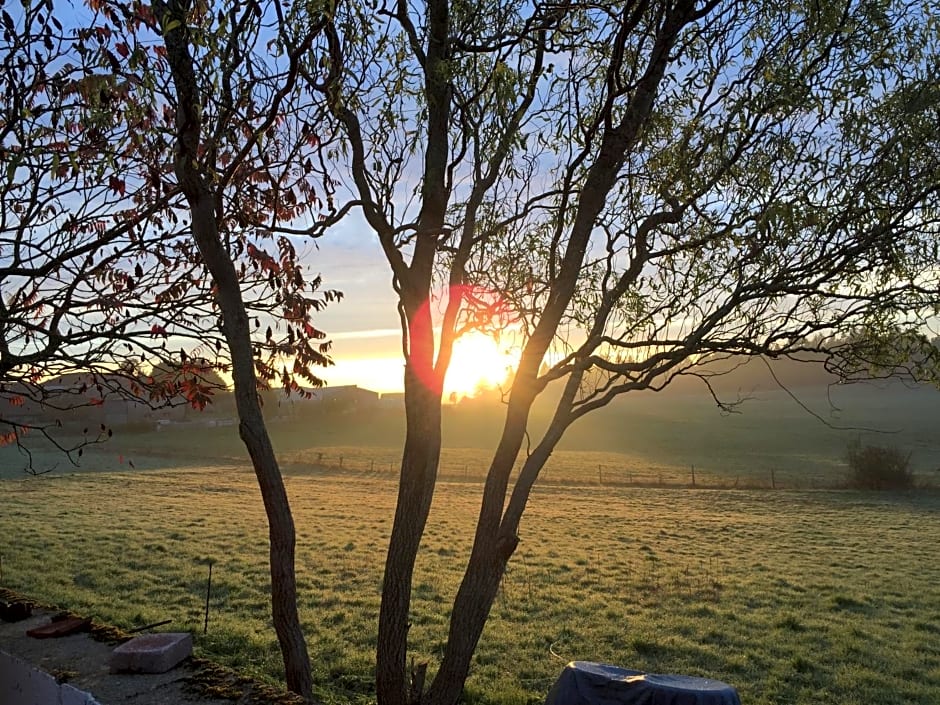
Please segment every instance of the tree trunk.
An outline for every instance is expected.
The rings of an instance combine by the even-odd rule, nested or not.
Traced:
[[[218,288],[219,303],[223,314],[223,329],[231,351],[233,367],[234,394],[240,422],[239,433],[250,455],[264,504],[269,526],[269,559],[270,563],[272,618],[284,661],[286,683],[289,690],[300,695],[309,702],[313,701],[310,661],[298,615],[295,570],[295,528],[287,494],[262,413],[255,378],[249,324],[234,266],[222,247],[215,229],[215,222],[211,204],[207,198],[197,203],[191,202],[194,235],[204,259]]]
[[[222,314],[222,327],[231,355],[235,402],[240,421],[239,433],[250,455],[264,504],[269,527],[272,618],[283,657],[287,687],[309,702],[313,701],[310,662],[298,615],[295,572],[295,529],[286,491],[264,420],[258,395],[249,322],[238,276],[232,259],[220,240],[212,181],[200,168],[198,159],[202,128],[198,85],[194,69],[186,21],[187,3],[154,2],[154,9],[162,26],[169,26],[176,19],[176,28],[166,32],[164,37],[177,95],[177,148],[175,171],[191,212],[193,237],[217,288],[218,303]]]
[[[376,661],[376,684],[378,705],[405,705],[420,699],[421,682],[408,683],[407,642],[412,581],[415,561],[430,509],[437,474],[441,444],[441,392],[430,389],[415,372],[413,363],[406,365],[405,386],[407,431],[403,453],[397,504],[386,561],[379,619]]]
[[[527,457],[514,486],[510,501],[506,506],[506,493],[510,473],[517,457],[526,428],[531,399],[525,396],[517,408],[510,407],[502,438],[489,473],[471,556],[453,605],[448,638],[440,668],[427,694],[424,705],[455,705],[461,695],[478,642],[486,623],[508,563],[518,545],[518,528],[531,488],[570,422],[570,404],[581,376],[577,373],[569,379],[550,425],[542,439]]]
[[[445,655],[437,674],[423,701],[423,705],[454,705],[461,696],[473,655],[495,599],[507,564],[518,543],[517,538],[497,535],[496,539],[482,546],[476,543],[454,603]]]
[[[272,619],[281,649],[285,672],[285,680],[289,690],[312,702],[312,680],[309,657],[297,610],[297,596],[295,572],[295,528],[286,491],[265,425],[259,408],[240,415],[239,433],[250,454],[263,499],[269,525],[269,560],[270,564]]]

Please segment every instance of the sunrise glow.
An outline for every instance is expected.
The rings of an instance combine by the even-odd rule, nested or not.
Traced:
[[[445,398],[449,398],[453,393],[458,398],[473,396],[478,391],[485,388],[494,388],[505,384],[518,363],[520,354],[518,349],[502,345],[491,336],[476,331],[460,337],[455,344],[452,361],[445,379],[444,390]]]

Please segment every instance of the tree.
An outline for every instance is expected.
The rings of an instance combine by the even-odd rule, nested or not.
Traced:
[[[320,277],[308,277],[294,241],[309,229],[298,223],[309,213],[313,190],[304,164],[316,156],[317,138],[290,89],[292,78],[276,66],[277,50],[293,39],[285,32],[262,48],[262,7],[254,3],[212,13],[203,3],[88,2],[90,17],[77,16],[65,27],[56,17],[66,16],[50,1],[27,4],[16,18],[4,11],[3,78],[11,96],[1,126],[5,174],[0,265],[3,293],[0,393],[17,400],[30,393],[46,409],[101,403],[108,393],[161,404],[183,398],[200,408],[208,402],[221,373],[233,376],[241,433],[252,457],[270,523],[273,614],[291,689],[311,698],[310,667],[297,616],[293,566],[294,530],[287,497],[260,412],[258,390],[276,384],[300,393],[298,379],[319,386],[314,367],[329,364],[329,344],[313,324],[313,314],[340,294],[320,289]],[[16,440],[32,427],[12,420]],[[69,382],[64,388],[47,384],[52,376]],[[51,436],[54,422],[37,427]]]
[[[399,301],[405,369],[406,432],[397,505],[385,569],[377,649],[377,688],[380,705],[456,703],[503,573],[518,544],[520,520],[541,469],[569,425],[629,390],[662,388],[681,374],[709,380],[703,362],[730,356],[823,354],[839,369],[858,370],[858,347],[832,344],[850,329],[923,340],[921,325],[937,310],[938,134],[938,26],[933,11],[917,2],[753,3],[692,0],[578,3],[469,3],[431,0],[380,4],[374,13],[354,4],[339,6],[326,25],[327,46],[310,61],[310,86],[322,92],[346,143],[332,152],[331,173],[350,174],[337,192],[348,196],[322,224],[326,228],[358,207],[388,260]],[[471,555],[451,611],[449,635],[438,668],[427,688],[421,666],[408,675],[408,630],[413,568],[433,495],[440,453],[441,391],[454,346],[465,330],[502,327],[514,330],[523,352],[508,395],[503,431],[489,466]],[[542,435],[529,439],[528,419],[533,402],[548,389],[559,390],[552,420]],[[890,365],[884,346],[874,344],[864,352]],[[510,472],[522,452],[522,471],[510,486]]]
[[[206,7],[188,0],[155,1],[152,19],[138,10],[138,18],[163,37],[174,90],[166,98],[175,115],[175,174],[192,218],[192,235],[215,284],[223,331],[231,356],[239,432],[251,458],[268,517],[273,621],[282,652],[288,688],[310,702],[313,698],[310,662],[298,615],[295,569],[295,529],[287,495],[261,409],[256,356],[241,278],[234,262],[239,246],[251,249],[238,236],[246,223],[267,233],[288,228],[306,209],[314,189],[308,180],[310,157],[305,151],[317,148],[296,89],[300,61],[323,24],[315,23],[294,37],[288,30],[277,2],[270,4],[268,15],[277,19],[278,32],[268,45],[284,60],[284,67],[266,65],[256,52],[265,12],[254,2],[213,15]],[[284,368],[283,381],[287,390],[298,390],[294,375],[320,386],[321,382],[310,370],[311,364],[325,364],[326,345],[317,347],[312,340],[324,337],[311,326],[310,316],[323,302],[306,292],[302,269],[289,238],[279,237],[280,258],[261,257],[261,268],[267,272],[287,326],[287,341],[275,349],[294,358],[293,375]],[[253,189],[241,179],[255,180],[260,186]],[[261,379],[271,374],[262,366]],[[269,327],[266,338],[273,345]]]
[[[164,147],[153,110],[140,100],[141,92],[105,44],[114,31],[103,26],[63,27],[53,2],[39,2],[2,12],[3,36],[0,45],[0,78],[6,98],[0,110],[0,154],[2,161],[0,228],[0,384],[2,443],[15,443],[25,455],[28,472],[48,470],[33,463],[30,438],[45,438],[75,463],[85,444],[107,440],[108,430],[78,438],[62,424],[61,413],[77,407],[102,405],[114,396],[154,405],[183,403],[204,404],[214,385],[205,378],[210,368],[224,368],[228,361],[216,354],[211,293],[187,237],[181,235],[176,211],[180,193],[164,180],[158,166]],[[185,373],[175,385],[154,386],[139,364],[143,359],[152,365],[174,365]],[[36,413],[25,417],[20,411],[31,408]]]

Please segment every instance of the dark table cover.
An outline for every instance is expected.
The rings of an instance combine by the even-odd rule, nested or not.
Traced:
[[[571,662],[566,667],[553,686],[546,700],[546,705],[740,705],[738,694],[732,686],[716,680],[680,675],[659,675],[630,670],[611,665],[588,662]]]

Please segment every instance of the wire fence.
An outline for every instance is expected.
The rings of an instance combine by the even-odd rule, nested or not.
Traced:
[[[847,487],[845,472],[837,467],[813,471],[785,470],[774,468],[757,469],[736,473],[710,470],[695,464],[683,466],[650,463],[619,458],[614,454],[570,451],[553,456],[539,474],[537,485],[548,485],[700,488],[705,489],[838,489]],[[349,448],[341,449],[308,450],[287,455],[283,460],[285,472],[295,474],[321,473],[359,475],[397,480],[401,461],[400,451]],[[489,458],[484,450],[468,449],[443,449],[437,477],[441,481],[481,483],[486,479]],[[514,468],[513,477],[518,475],[521,463]],[[591,456],[603,456],[604,463]]]

